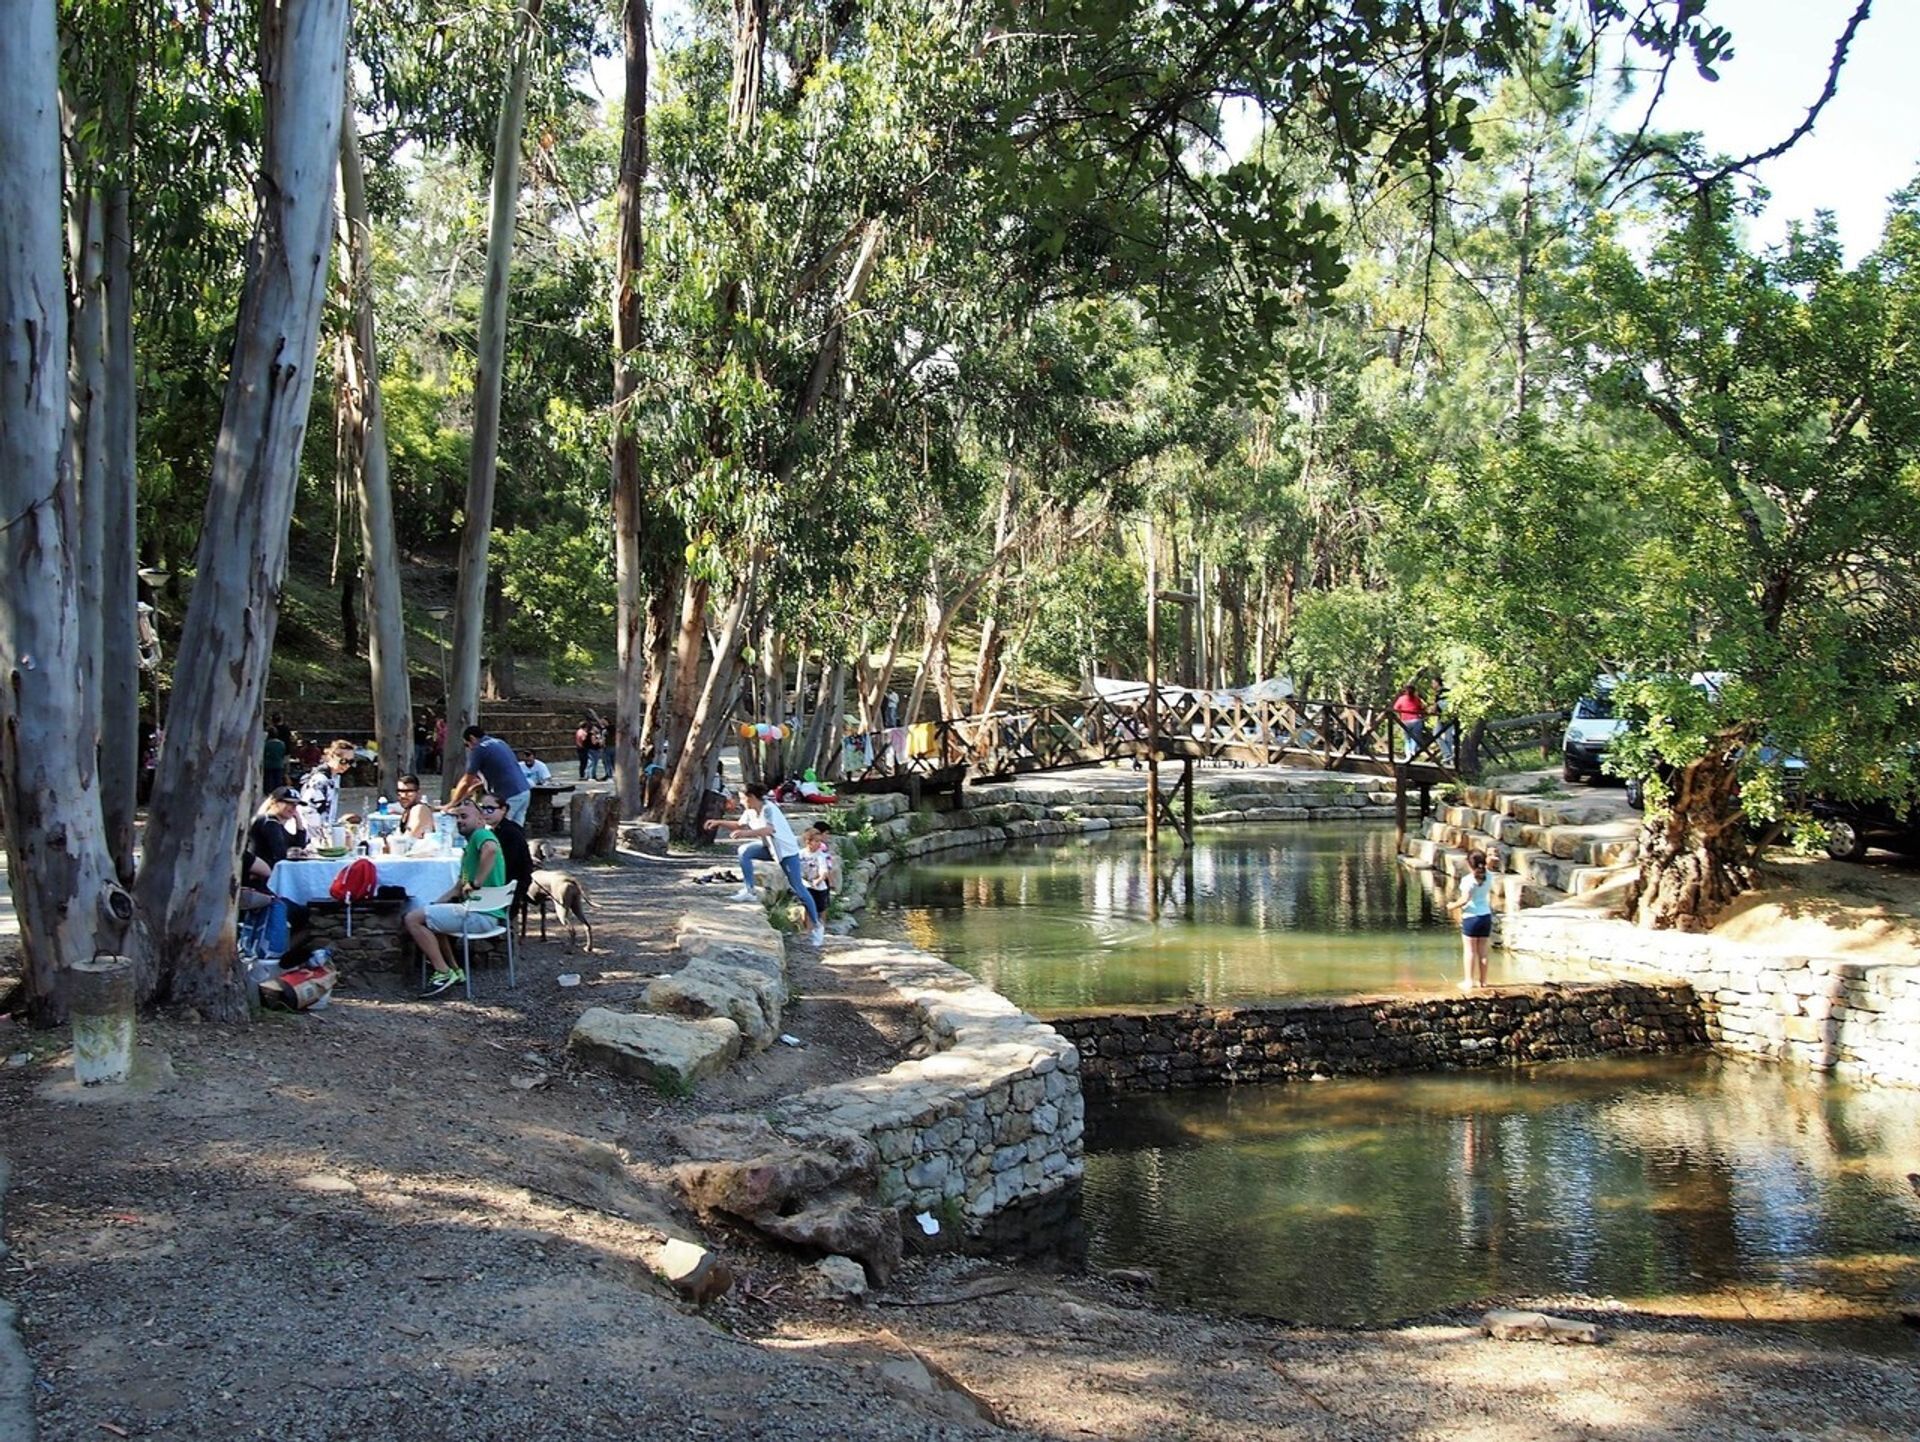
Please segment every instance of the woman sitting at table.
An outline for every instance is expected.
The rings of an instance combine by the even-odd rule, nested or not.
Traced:
[[[401,835],[417,840],[432,837],[436,832],[436,818],[433,808],[422,798],[420,781],[416,774],[402,774],[397,782],[397,804],[402,814]]]
[[[249,827],[243,848],[240,905],[242,913],[260,910],[278,900],[268,887],[274,867],[283,860],[300,860],[307,856],[308,835],[300,821],[300,792],[284,786],[271,793]],[[290,930],[297,934],[305,929],[307,918],[307,907],[295,902],[287,903]]]

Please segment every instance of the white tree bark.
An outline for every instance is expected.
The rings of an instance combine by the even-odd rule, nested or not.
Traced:
[[[318,335],[334,229],[334,188],[342,110],[347,0],[265,0],[262,10],[261,74],[265,116],[258,220],[238,317],[235,345],[158,775],[149,814],[137,892],[155,935],[159,995],[221,1021],[245,1019],[247,1009],[233,942],[238,838],[248,796],[287,551],[288,530],[315,371]]]
[[[639,449],[631,406],[639,384],[634,354],[641,342],[642,205],[647,161],[647,0],[625,0],[622,6],[626,85],[617,196],[618,230],[614,303],[614,381],[612,481],[616,565],[618,674],[614,719],[614,779],[620,817],[638,816],[644,805],[642,729],[648,708],[644,685],[647,602],[641,531],[644,515]]]
[[[358,442],[353,449],[367,582],[366,599],[373,709],[380,756],[380,784],[386,795],[394,795],[399,775],[411,769],[412,719],[400,577],[400,559],[395,530],[373,303],[370,223],[357,127],[350,102],[343,108],[340,148],[344,252],[352,305],[353,385],[357,400]]]
[[[481,662],[489,552],[496,485],[502,376],[504,364],[512,249],[520,188],[520,160],[535,33],[541,0],[527,0],[498,122],[493,161],[487,265],[478,326],[473,430],[465,520],[457,574],[448,709],[449,740],[478,722]],[[459,772],[443,766],[443,796],[449,796]]]
[[[0,27],[0,199],[0,808],[9,860],[9,881],[20,929],[29,1004],[37,1020],[53,1023],[65,1017],[65,968],[93,955],[101,894],[115,885],[101,815],[92,729],[84,724],[79,598],[73,567],[79,536],[78,498],[67,445],[69,341],[61,243],[62,188],[55,0],[15,0]]]

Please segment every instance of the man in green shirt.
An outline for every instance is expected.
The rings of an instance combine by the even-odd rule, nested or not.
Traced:
[[[466,980],[449,937],[460,937],[470,925],[484,927],[488,918],[504,922],[505,910],[471,914],[462,903],[465,897],[480,889],[505,885],[507,878],[504,853],[497,836],[484,822],[474,799],[468,799],[450,807],[465,842],[458,883],[436,902],[410,910],[405,919],[406,930],[427,959],[431,973],[428,995],[436,995]]]

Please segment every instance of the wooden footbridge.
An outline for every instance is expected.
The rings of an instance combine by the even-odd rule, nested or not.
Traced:
[[[1256,701],[1219,693],[1161,686],[1157,718],[1148,718],[1148,696],[1094,697],[900,727],[855,738],[839,789],[850,792],[955,792],[967,782],[995,781],[1031,773],[1064,771],[1127,759],[1180,762],[1186,800],[1183,833],[1191,829],[1192,766],[1197,761],[1298,766],[1394,778],[1396,792],[1418,791],[1424,816],[1433,786],[1459,778],[1470,764],[1556,719],[1547,713],[1477,726],[1463,749],[1455,721],[1427,727],[1413,747],[1390,706],[1307,700]]]

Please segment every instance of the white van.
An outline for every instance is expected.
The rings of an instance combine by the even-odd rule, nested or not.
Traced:
[[[1626,721],[1615,717],[1613,695],[1616,678],[1605,675],[1597,679],[1591,691],[1574,704],[1563,742],[1563,777],[1568,782],[1576,782],[1585,777],[1598,782],[1605,753],[1613,739],[1625,729]]]

